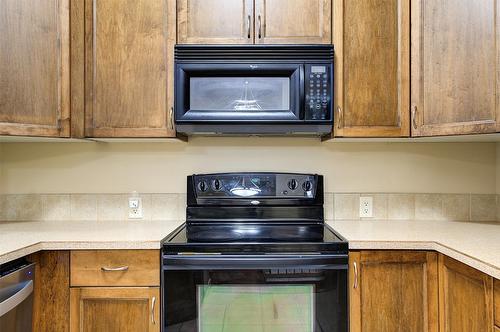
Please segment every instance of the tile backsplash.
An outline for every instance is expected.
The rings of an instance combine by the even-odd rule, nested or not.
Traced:
[[[443,220],[482,222],[500,221],[500,195],[488,194],[457,194],[395,193],[325,193],[325,219],[330,220]],[[103,221],[128,219],[128,200],[129,194],[16,194],[14,195],[0,195],[0,221],[63,220],[99,220]],[[186,199],[184,194],[155,194],[141,194],[144,216],[143,220],[183,220],[185,216]],[[373,218],[359,218],[359,199],[363,196],[373,197]]]

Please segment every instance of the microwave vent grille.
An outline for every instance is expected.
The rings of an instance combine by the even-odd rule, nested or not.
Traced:
[[[277,61],[281,62],[286,61],[333,61],[334,53],[333,45],[235,45],[177,45],[175,48],[175,62],[204,62],[237,61],[239,62],[246,61],[250,62],[255,61]]]

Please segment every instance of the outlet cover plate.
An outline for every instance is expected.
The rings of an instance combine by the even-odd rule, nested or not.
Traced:
[[[360,196],[360,201],[359,212],[360,218],[372,218],[373,216],[373,197],[369,196],[362,196],[361,198]]]
[[[130,197],[129,200],[129,211],[128,215],[129,219],[142,219],[143,217],[143,210],[142,199],[139,197]]]

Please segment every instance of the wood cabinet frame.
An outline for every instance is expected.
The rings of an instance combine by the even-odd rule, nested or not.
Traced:
[[[448,321],[448,314],[451,309],[448,291],[449,279],[448,272],[455,273],[469,282],[479,284],[483,288],[482,299],[476,298],[467,300],[473,301],[479,306],[484,306],[485,314],[486,326],[479,326],[480,322],[472,322],[476,325],[474,331],[493,332],[494,327],[493,306],[493,278],[473,268],[444,255],[440,254],[439,259],[439,319],[440,331],[450,331],[450,327]],[[455,310],[466,310],[466,308],[460,308],[462,303],[455,303],[454,301],[453,305],[459,308]],[[465,326],[461,326],[462,331],[468,331]],[[466,291],[464,288],[457,291],[462,292]]]
[[[486,1],[494,1],[494,7],[496,11],[492,13],[494,22],[494,43],[497,48],[490,51],[494,52],[495,62],[495,68],[491,68],[491,73],[496,73],[495,78],[494,97],[495,111],[494,119],[458,122],[436,123],[428,123],[426,119],[426,115],[429,111],[424,107],[426,96],[424,93],[425,76],[424,59],[424,28],[426,24],[424,14],[425,0],[411,0],[411,70],[411,110],[412,136],[435,136],[469,134],[493,133],[500,131],[500,3],[496,0],[483,0]],[[460,59],[465,67],[469,59]],[[467,45],[462,45],[464,49],[471,48]],[[477,21],[489,18],[476,18]],[[448,61],[448,59],[438,59],[441,61]],[[475,38],[481,38],[481,35],[476,35]],[[441,90],[436,93],[446,93]],[[446,109],[438,111],[445,113]],[[446,33],[444,30],[437,33]],[[458,4],[453,4],[453,6],[461,6]],[[451,12],[447,15],[454,15]],[[439,45],[442,49],[445,46]]]
[[[398,45],[395,45],[398,49],[397,87],[398,93],[398,103],[396,112],[399,118],[398,125],[394,126],[372,125],[374,126],[348,126],[345,122],[346,115],[349,111],[346,107],[346,96],[347,92],[345,86],[346,81],[345,74],[345,62],[350,60],[344,58],[344,48],[345,44],[344,27],[345,22],[344,17],[345,4],[350,0],[333,0],[333,43],[335,47],[335,59],[334,64],[335,68],[334,97],[334,135],[341,137],[407,137],[410,133],[410,46],[410,0],[397,0],[398,10]],[[366,116],[370,116],[370,112],[374,111],[366,108]],[[357,65],[361,66],[364,64],[360,63]]]
[[[176,0],[162,0],[166,9],[165,19],[163,23],[164,39],[164,64],[166,71],[166,87],[165,114],[163,126],[156,128],[117,128],[107,127],[95,128],[94,123],[94,111],[95,95],[93,83],[95,78],[94,48],[95,34],[94,26],[95,0],[72,0],[71,21],[71,72],[72,136],[76,138],[90,137],[113,138],[143,138],[176,137],[173,114],[174,92],[174,48],[176,41],[176,11],[177,7]]]
[[[365,313],[362,309],[364,299],[361,292],[370,292],[363,283],[363,271],[367,266],[396,265],[421,265],[423,273],[423,288],[428,292],[422,295],[422,302],[424,315],[424,325],[425,331],[432,332],[438,332],[438,276],[437,255],[435,252],[403,251],[376,251],[369,250],[365,251],[350,251],[349,256],[349,285],[348,285],[350,297],[350,332],[358,332],[363,330],[363,319],[371,320],[376,318],[370,316],[370,313]],[[388,293],[392,284],[390,280],[383,280],[387,285]],[[383,319],[392,319],[389,317],[383,317]],[[388,308],[380,308],[383,310]],[[395,290],[396,294],[399,292]]]
[[[177,30],[177,39],[180,44],[254,44],[254,21],[254,0],[232,0],[241,2],[243,11],[241,14],[240,36],[236,37],[209,37],[193,36],[189,34],[190,16],[189,0],[177,1],[177,17],[178,21]],[[201,24],[212,25],[221,23],[210,19],[210,15],[208,13]],[[236,12],[232,15],[239,16]],[[219,8],[215,8],[212,10],[220,10]]]
[[[254,22],[255,40],[255,44],[332,44],[332,0],[317,0],[320,8],[318,27],[318,36],[287,36],[285,32],[282,36],[267,36],[268,27],[267,8],[273,0],[254,0],[255,6],[255,17]],[[261,33],[261,37],[259,39],[259,29]],[[259,23],[259,15],[261,20]]]
[[[70,332],[79,332],[84,330],[81,322],[82,307],[81,302],[87,300],[116,301],[127,301],[132,300],[147,301],[148,317],[147,317],[149,324],[147,332],[160,331],[161,322],[160,317],[161,306],[160,303],[160,288],[156,287],[145,288],[143,287],[83,287],[79,288],[71,288],[70,293],[71,310],[70,317]],[[128,315],[125,312],[119,314]],[[112,321],[113,317],[108,318]]]
[[[52,110],[55,114],[56,121],[51,124],[41,124],[10,122],[0,122],[0,135],[27,136],[58,137],[70,137],[70,62],[69,58],[70,46],[70,33],[69,29],[70,15],[70,0],[53,0],[56,7],[58,21],[57,24],[57,59],[58,65],[56,77],[57,109]],[[27,114],[27,118],[36,116]]]

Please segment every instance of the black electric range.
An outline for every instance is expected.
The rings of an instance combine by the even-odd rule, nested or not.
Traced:
[[[323,177],[319,175],[283,173],[226,173],[188,176],[187,182],[186,223],[177,229],[163,241],[162,256],[162,284],[163,308],[162,327],[164,331],[194,332],[213,331],[249,331],[264,330],[313,332],[328,331],[348,331],[347,303],[348,242],[324,223],[324,200]],[[269,318],[269,309],[273,313]]]

